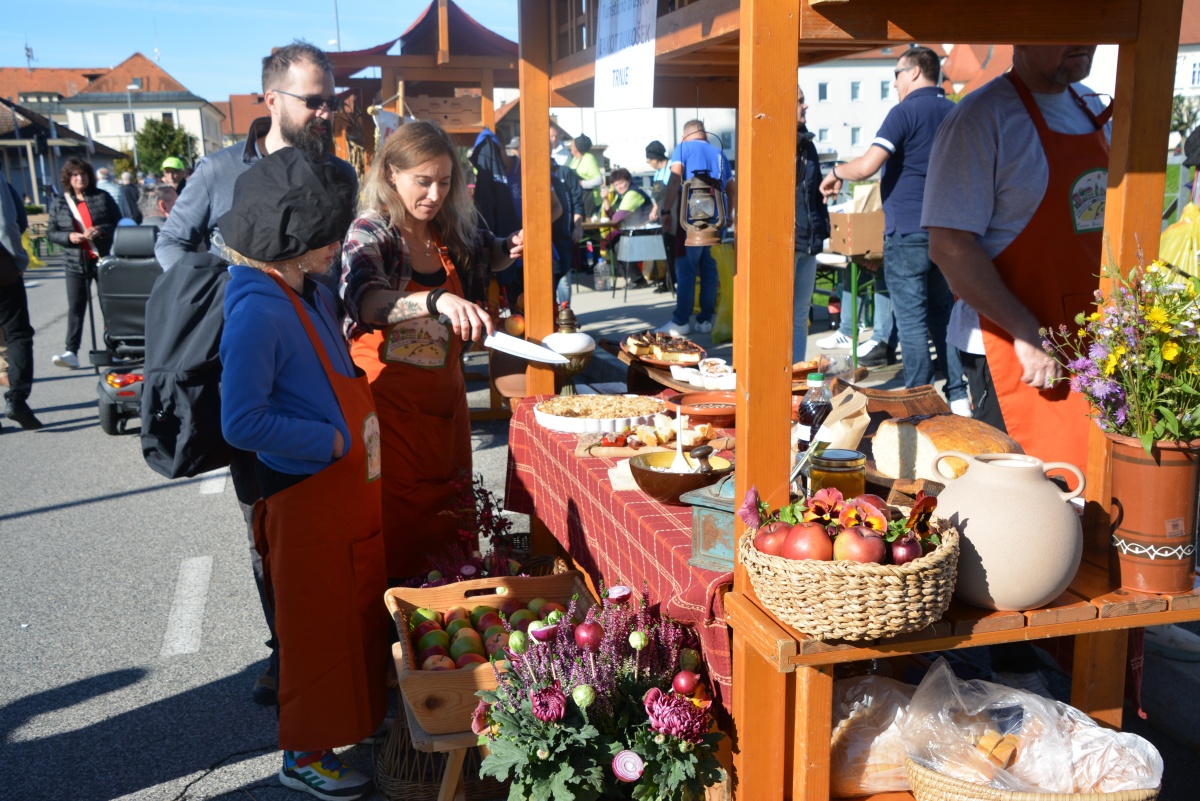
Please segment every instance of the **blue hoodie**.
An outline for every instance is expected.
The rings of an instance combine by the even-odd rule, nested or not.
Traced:
[[[295,475],[312,475],[332,463],[335,425],[348,444],[349,433],[337,398],[300,320],[284,290],[269,276],[251,267],[231,266],[224,304],[225,321],[220,348],[222,364],[222,430],[227,441],[235,447],[257,453],[260,460],[275,471]],[[323,343],[334,370],[351,378],[356,372],[335,316],[335,300],[327,288],[308,282],[315,291],[310,301],[301,301]]]

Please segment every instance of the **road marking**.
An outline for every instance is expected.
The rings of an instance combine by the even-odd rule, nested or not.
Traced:
[[[184,559],[180,566],[174,601],[171,608],[160,656],[166,657],[197,652],[200,648],[203,620],[213,562],[213,556],[203,556]]]
[[[226,468],[214,472],[200,482],[200,494],[220,494],[224,492],[227,478],[230,476],[229,470]]]

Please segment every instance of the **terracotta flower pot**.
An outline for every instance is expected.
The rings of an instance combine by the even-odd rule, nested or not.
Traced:
[[[1200,477],[1200,439],[1189,443],[1157,442],[1148,456],[1140,441],[1130,437],[1108,434],[1112,444],[1112,542],[1114,558],[1109,561],[1112,577],[1122,588],[1156,594],[1182,593],[1192,590],[1195,578],[1196,508]]]

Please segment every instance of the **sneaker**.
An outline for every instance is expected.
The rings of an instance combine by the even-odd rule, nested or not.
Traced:
[[[1200,636],[1180,626],[1174,625],[1163,625],[1145,628],[1145,651],[1163,656],[1168,659],[1187,662],[1200,662]]]
[[[277,693],[277,681],[276,677],[272,675],[268,669],[257,679],[252,690],[252,700],[259,705],[268,706],[274,706],[278,704]]]
[[[836,331],[832,334],[816,341],[816,345],[823,350],[829,350],[846,348],[850,348],[850,338],[839,331]]]
[[[1045,684],[1040,671],[1036,671],[1019,673],[1015,672],[993,672],[992,677],[994,682],[1016,689],[1022,690],[1051,700],[1055,700]]]
[[[330,801],[352,801],[360,798],[370,792],[371,780],[354,769],[344,764],[332,750],[306,752],[284,751],[283,766],[278,775],[280,782],[286,787],[307,792],[316,797]]]
[[[681,325],[671,321],[655,330],[656,332],[668,335],[674,337],[687,337],[691,332],[691,328],[689,324],[685,323]]]
[[[80,369],[80,364],[78,358],[75,352],[67,351],[62,354],[54,356],[52,361],[55,366],[66,369]]]
[[[957,415],[967,417],[973,417],[973,412],[970,400],[966,398],[962,398],[950,401],[949,405],[951,412]]]
[[[698,333],[711,333],[714,324],[711,322],[697,322],[693,330]]]
[[[886,347],[876,340],[871,339],[860,343],[857,348],[857,357],[861,360],[873,354],[886,357]]]
[[[24,399],[19,398],[9,401],[6,412],[7,417],[17,423],[25,430],[36,430],[42,428],[43,424],[34,414],[32,410]]]

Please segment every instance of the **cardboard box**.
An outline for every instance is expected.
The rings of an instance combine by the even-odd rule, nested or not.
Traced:
[[[830,213],[831,230],[829,250],[832,252],[847,256],[876,260],[883,259],[884,212],[881,210],[861,213]]]

